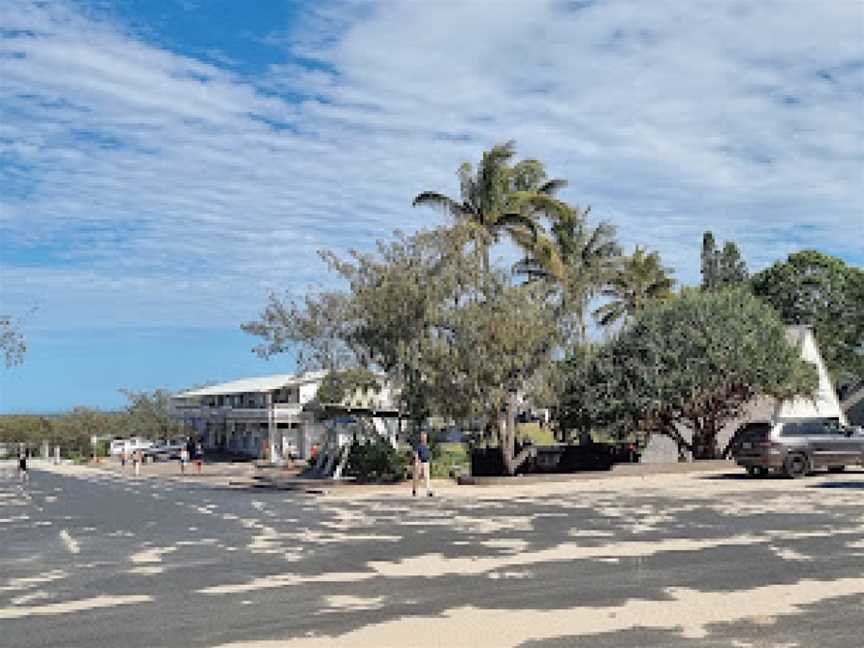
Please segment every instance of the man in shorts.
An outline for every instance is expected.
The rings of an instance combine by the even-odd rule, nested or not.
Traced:
[[[196,472],[201,475],[202,471],[204,455],[203,447],[200,441],[195,443],[194,450],[194,461],[196,468]]]
[[[417,484],[421,474],[425,480],[426,491],[429,497],[433,496],[430,485],[430,468],[431,452],[428,443],[427,433],[423,432],[420,435],[420,442],[415,446],[414,455],[414,465],[412,495],[417,496]]]
[[[19,453],[18,469],[19,479],[22,483],[29,482],[29,478],[27,462],[28,456],[27,457],[28,450],[21,450]]]

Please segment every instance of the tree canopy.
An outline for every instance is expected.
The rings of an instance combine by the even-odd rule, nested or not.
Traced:
[[[753,276],[750,283],[755,294],[774,308],[785,323],[812,325],[823,357],[836,383],[851,377],[864,375],[864,270],[846,264],[843,260],[811,250],[792,253],[785,261],[780,261]]]
[[[735,241],[726,241],[722,249],[718,249],[712,231],[706,231],[703,236],[703,241],[701,259],[702,289],[711,290],[736,286],[746,283],[748,276],[746,265]]]
[[[0,355],[2,355],[4,365],[7,369],[22,364],[27,350],[27,342],[23,332],[23,325],[21,319],[14,320],[6,315],[0,315]]]
[[[647,306],[612,342],[569,361],[561,418],[561,427],[587,431],[599,429],[623,438],[634,430],[667,435],[697,458],[717,457],[716,436],[725,423],[740,416],[743,406],[756,396],[767,395],[782,398],[813,393],[819,384],[815,367],[800,359],[799,352],[786,341],[784,326],[773,310],[742,288],[708,292],[686,290],[678,297]],[[682,434],[682,429],[689,429],[691,436]]]
[[[671,270],[663,266],[659,252],[646,253],[644,248],[637,246],[631,256],[623,258],[618,267],[608,279],[608,286],[600,293],[610,301],[595,310],[595,314],[601,325],[606,326],[638,316],[651,302],[668,298],[671,294],[675,281],[670,276]]]

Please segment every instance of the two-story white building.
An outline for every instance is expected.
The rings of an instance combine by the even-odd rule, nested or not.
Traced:
[[[243,379],[182,392],[173,397],[175,418],[200,437],[205,448],[255,456],[265,455],[274,462],[289,457],[308,458],[314,444],[320,444],[325,434],[325,427],[315,412],[321,407],[316,398],[318,389],[327,371],[318,371],[299,374],[283,374]],[[393,411],[392,391],[382,375],[380,389],[376,391],[356,392],[340,404],[341,408],[356,408],[368,413],[378,410]]]

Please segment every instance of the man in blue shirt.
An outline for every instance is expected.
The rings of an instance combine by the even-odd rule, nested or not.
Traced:
[[[425,482],[427,494],[430,498],[433,494],[430,485],[430,465],[431,455],[426,432],[420,433],[420,442],[415,446],[414,455],[414,465],[412,495],[416,496],[417,492],[417,483],[422,472]]]

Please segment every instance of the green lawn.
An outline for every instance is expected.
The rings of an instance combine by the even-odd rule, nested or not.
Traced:
[[[531,439],[535,445],[551,445],[556,443],[551,428],[547,425],[541,428],[538,422],[532,422],[530,423],[521,423],[517,424],[517,437],[523,439]]]

